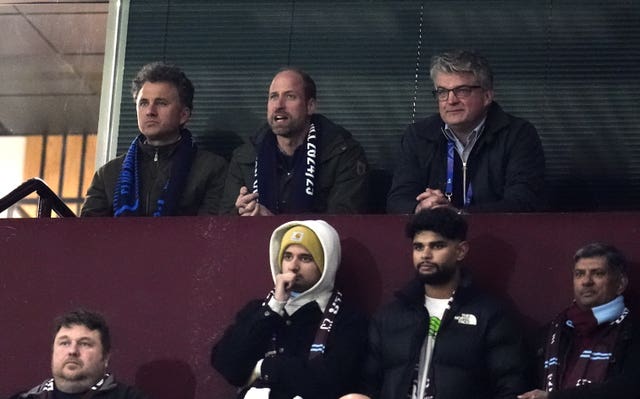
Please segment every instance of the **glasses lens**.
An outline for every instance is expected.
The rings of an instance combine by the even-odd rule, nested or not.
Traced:
[[[461,86],[456,88],[455,88],[451,91],[453,91],[455,96],[459,98],[464,98],[469,97],[472,91],[472,87],[468,86]]]
[[[444,100],[448,98],[448,96],[449,90],[441,88],[439,88],[437,89],[432,91],[434,97],[440,100]]]

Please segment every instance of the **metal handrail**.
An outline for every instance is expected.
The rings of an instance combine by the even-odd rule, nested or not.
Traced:
[[[75,213],[64,203],[56,193],[52,191],[46,183],[41,178],[31,178],[23,183],[4,197],[0,199],[0,214],[10,207],[34,192],[39,195],[38,204],[38,218],[46,217],[50,217],[53,210],[59,217],[76,217]]]

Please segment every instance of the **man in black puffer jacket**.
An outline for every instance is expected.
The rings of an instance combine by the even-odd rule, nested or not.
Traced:
[[[417,213],[407,227],[407,236],[413,240],[413,259],[417,275],[404,289],[398,292],[394,301],[377,312],[370,327],[370,351],[365,367],[365,382],[362,392],[373,398],[394,399],[398,398],[477,399],[515,398],[522,388],[527,386],[525,359],[521,336],[502,305],[475,289],[460,264],[467,254],[469,246],[466,237],[467,225],[464,218],[446,206]]]

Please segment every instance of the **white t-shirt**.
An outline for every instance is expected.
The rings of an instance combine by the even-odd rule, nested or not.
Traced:
[[[425,392],[429,383],[428,379],[429,369],[437,335],[443,315],[449,305],[451,298],[444,299],[432,298],[425,295],[425,306],[430,316],[429,325],[429,332],[423,344],[418,367],[417,380],[414,380],[412,395],[412,399],[427,399]]]

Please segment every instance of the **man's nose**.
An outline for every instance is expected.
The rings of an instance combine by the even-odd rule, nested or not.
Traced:
[[[298,271],[300,268],[299,260],[297,258],[292,261],[290,266],[290,270],[296,272],[294,271]]]
[[[277,109],[283,109],[285,106],[285,100],[284,96],[279,96],[275,101],[276,110]]]
[[[450,90],[448,93],[447,102],[456,104],[455,103],[459,102],[459,99],[455,94],[453,90]]]
[[[154,104],[150,104],[147,108],[146,113],[148,115],[156,115],[157,113],[157,108]]]
[[[582,285],[589,286],[594,284],[594,281],[591,275],[586,273],[582,279]]]
[[[78,348],[78,344],[76,343],[72,343],[71,345],[70,343],[68,350],[69,348],[69,355],[77,356],[79,353]]]

